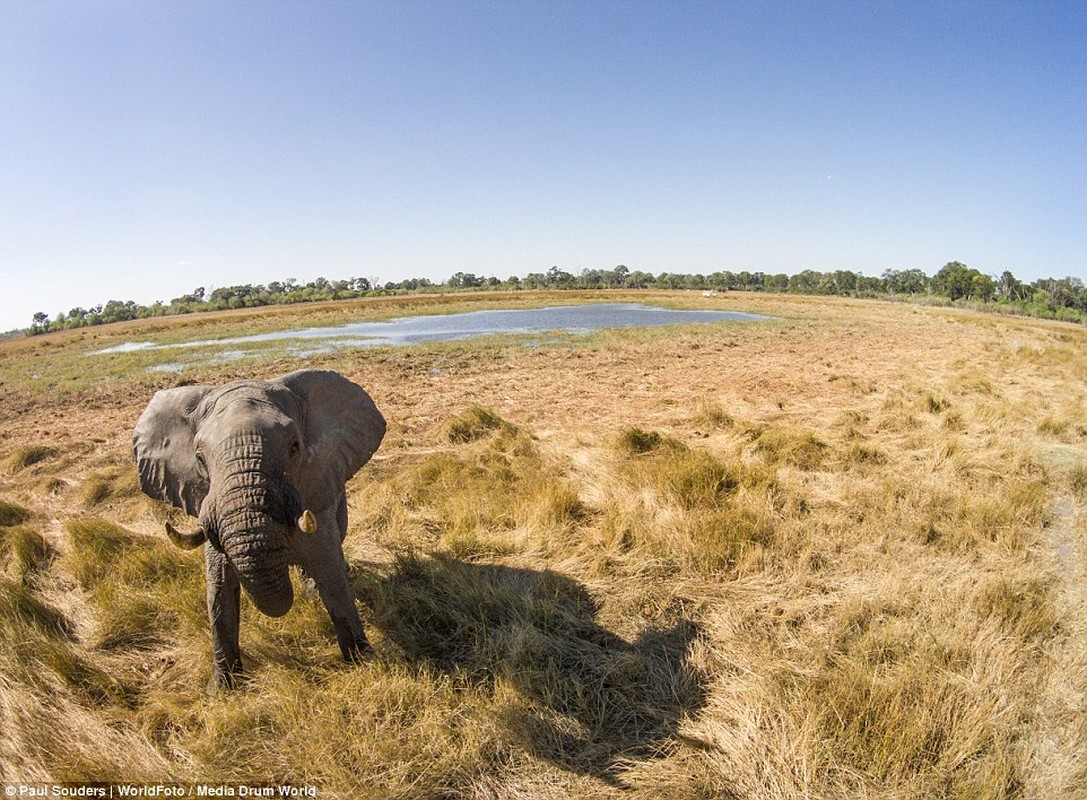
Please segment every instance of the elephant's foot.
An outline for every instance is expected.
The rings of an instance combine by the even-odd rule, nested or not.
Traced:
[[[226,665],[214,664],[211,678],[207,686],[208,694],[214,694],[220,691],[228,691],[239,687],[244,681],[245,677],[241,661],[239,660]]]
[[[373,657],[374,653],[373,648],[364,634],[360,638],[356,637],[349,642],[340,641],[341,651],[346,662],[351,663],[360,663]]]

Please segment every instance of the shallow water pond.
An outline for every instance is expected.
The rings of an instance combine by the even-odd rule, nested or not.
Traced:
[[[281,340],[295,342],[288,350],[294,355],[303,356],[327,352],[339,347],[400,346],[427,342],[456,340],[490,334],[528,335],[555,332],[586,334],[609,328],[656,327],[678,324],[704,324],[724,322],[754,322],[768,319],[763,316],[739,312],[706,310],[674,310],[633,303],[599,303],[520,310],[491,310],[439,315],[412,316],[381,322],[362,322],[333,327],[296,329],[234,338],[192,341],[179,344],[159,345],[149,342],[130,342],[95,352],[99,354],[127,352],[150,349],[185,348],[229,345],[236,346]]]

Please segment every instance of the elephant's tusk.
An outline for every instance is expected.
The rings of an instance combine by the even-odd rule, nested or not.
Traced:
[[[168,537],[173,544],[179,548],[185,550],[191,550],[201,546],[206,540],[206,535],[202,526],[192,533],[183,533],[179,531],[172,525],[166,521],[165,526]]]
[[[303,532],[310,535],[317,533],[317,521],[315,516],[310,510],[306,509],[299,518],[297,522],[297,527]]]

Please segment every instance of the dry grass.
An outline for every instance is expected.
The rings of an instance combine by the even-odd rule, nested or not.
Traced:
[[[26,445],[16,449],[7,459],[8,468],[12,473],[17,472],[56,456],[58,454],[56,449],[45,445]]]
[[[156,385],[281,372],[300,365],[274,353],[256,366],[220,365],[169,378],[122,370],[109,386],[76,380],[44,393],[13,380],[0,432],[0,686],[0,777],[7,779],[316,783],[324,797],[1056,798],[1087,795],[1087,684],[1087,332],[1065,325],[894,305],[730,295],[711,299],[679,294],[658,298],[677,306],[716,305],[773,314],[771,323],[615,333],[530,349],[500,341],[338,352],[311,363],[339,369],[367,386],[391,422],[380,456],[350,484],[349,573],[378,656],[361,668],[343,665],[321,602],[303,592],[287,617],[264,619],[244,605],[242,639],[252,682],[230,695],[204,696],[210,665],[200,557],[172,550],[159,533],[165,511],[139,496],[128,460],[131,426]],[[0,350],[0,370],[69,369],[67,352],[86,343],[71,336],[53,346]]]

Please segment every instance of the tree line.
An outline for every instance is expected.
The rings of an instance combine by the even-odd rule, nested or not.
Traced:
[[[115,300],[89,308],[76,307],[51,317],[44,312],[36,312],[27,333],[31,335],[52,331],[170,315],[373,296],[454,291],[601,289],[682,289],[723,292],[740,291],[881,298],[903,298],[935,303],[975,305],[1002,311],[1087,324],[1087,288],[1078,277],[1040,279],[1029,284],[1020,281],[1008,270],[996,278],[953,260],[930,277],[922,269],[886,270],[877,278],[846,270],[822,272],[807,269],[794,275],[722,271],[707,274],[661,273],[656,275],[620,265],[612,269],[583,269],[576,275],[557,266],[504,280],[459,271],[440,284],[421,277],[380,284],[366,277],[331,281],[323,277],[303,284],[292,278],[267,284],[218,287],[209,292],[203,287],[169,301],[147,305]]]

